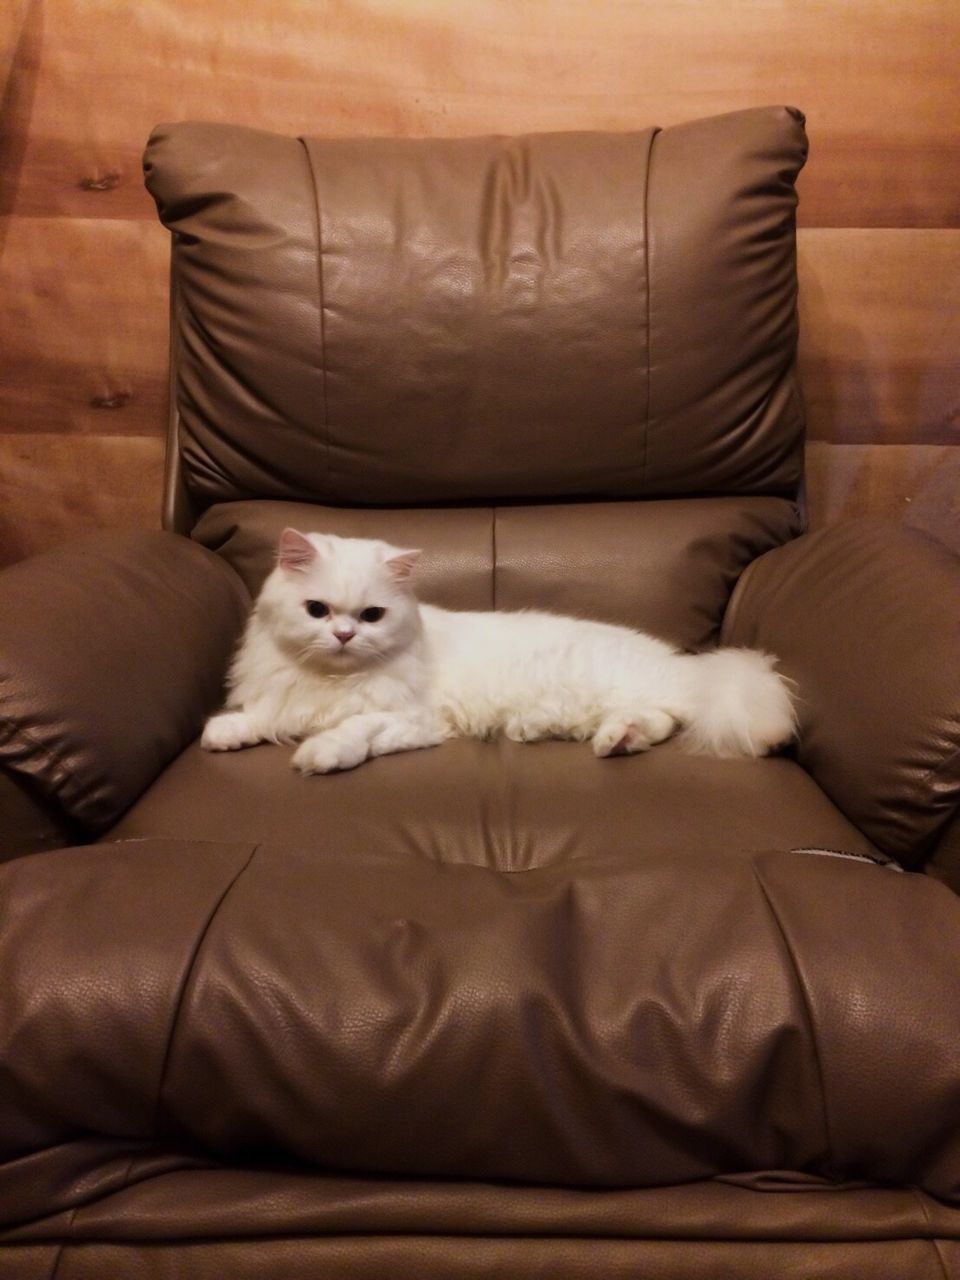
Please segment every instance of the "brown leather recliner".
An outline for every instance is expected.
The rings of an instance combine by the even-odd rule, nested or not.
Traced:
[[[214,124],[158,128],[146,152],[147,183],[173,236],[173,405],[164,533],[107,534],[28,560],[0,576],[0,760],[6,863],[0,870],[0,1273],[4,1277],[522,1277],[960,1277],[960,903],[943,879],[960,885],[960,565],[937,543],[886,524],[858,523],[802,536],[802,412],[796,386],[795,178],[807,150],[800,112],[767,108],[648,132],[433,141],[292,139]],[[286,525],[424,546],[421,597],[455,608],[540,607],[643,627],[688,648],[741,643],[774,651],[798,689],[800,739],[788,753],[757,761],[693,758],[670,742],[637,757],[598,761],[580,744],[458,741],[313,779],[292,772],[287,747],[205,755],[196,740],[280,531]]]

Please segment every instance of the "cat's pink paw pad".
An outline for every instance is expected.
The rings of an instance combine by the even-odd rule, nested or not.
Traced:
[[[640,752],[669,737],[676,727],[676,721],[669,712],[654,709],[638,715],[630,721],[611,719],[602,723],[593,738],[593,749],[596,755],[603,758]]]
[[[650,742],[643,736],[637,725],[630,723],[607,723],[598,730],[593,739],[593,751],[599,757],[604,758],[612,756],[629,754],[646,749]]]

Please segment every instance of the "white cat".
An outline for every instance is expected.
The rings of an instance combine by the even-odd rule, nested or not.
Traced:
[[[280,539],[277,565],[262,587],[230,673],[226,710],[207,721],[201,744],[209,750],[232,750],[265,741],[298,744],[292,765],[307,775],[351,768],[374,756],[436,745],[453,736],[487,737],[501,731],[518,742],[554,738],[590,740],[598,757],[643,751],[679,730],[690,750],[721,756],[759,756],[791,738],[796,727],[791,698],[771,656],[745,649],[724,649],[700,655],[682,654],[659,639],[622,627],[537,612],[453,612],[417,603],[410,582],[419,551],[401,550],[379,541],[300,533],[287,528]]]

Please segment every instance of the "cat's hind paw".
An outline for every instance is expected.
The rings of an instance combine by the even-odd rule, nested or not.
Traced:
[[[602,722],[592,740],[593,752],[600,758],[641,752],[669,737],[675,730],[677,722],[669,712],[654,709],[634,716],[630,720],[617,716],[612,716]]]

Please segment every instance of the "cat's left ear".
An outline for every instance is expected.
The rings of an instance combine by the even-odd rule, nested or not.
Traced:
[[[395,581],[399,583],[406,583],[411,578],[414,568],[422,553],[421,549],[415,549],[398,551],[391,549],[384,562],[386,568]]]

